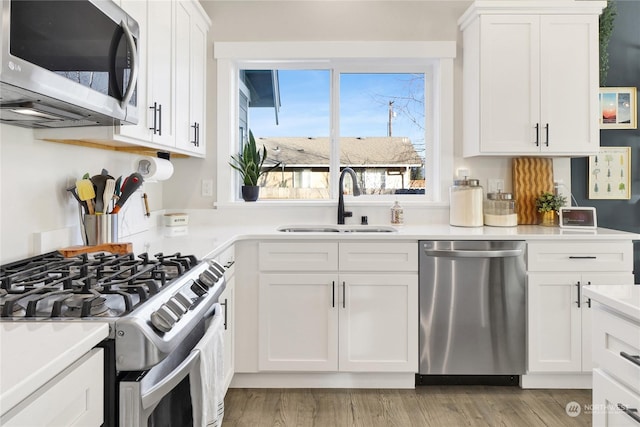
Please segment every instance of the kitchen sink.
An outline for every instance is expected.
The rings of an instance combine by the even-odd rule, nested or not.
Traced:
[[[396,228],[390,226],[376,225],[287,225],[285,226],[280,226],[277,230],[281,232],[291,232],[334,233],[382,233],[397,232]]]

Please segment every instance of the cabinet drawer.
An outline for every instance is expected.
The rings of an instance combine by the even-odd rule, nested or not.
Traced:
[[[391,272],[400,271],[411,272],[418,271],[418,245],[415,243],[340,243],[340,252],[339,261],[340,271],[382,271]]]
[[[4,426],[100,426],[103,422],[103,350],[96,347],[20,403],[0,419],[0,424]]]
[[[640,394],[640,325],[603,309],[598,304],[593,312],[594,363],[600,368],[636,392]]]
[[[262,271],[336,271],[338,268],[338,242],[304,242],[306,243],[278,242],[261,242],[259,245],[259,269]]]
[[[546,242],[542,243],[535,242],[527,244],[527,257],[528,271],[633,271],[633,246],[631,242]]]
[[[619,383],[600,369],[594,369],[593,374],[593,426],[638,427],[640,422],[633,417],[640,417],[640,396]]]

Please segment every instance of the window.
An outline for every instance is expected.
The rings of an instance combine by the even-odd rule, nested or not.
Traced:
[[[371,201],[401,197],[422,202],[440,201],[442,176],[451,176],[452,160],[452,94],[454,42],[344,43],[342,50],[332,48],[331,43],[306,43],[303,51],[297,42],[271,43],[217,43],[215,49],[218,66],[218,140],[230,141],[229,147],[219,143],[218,196],[230,201],[237,200],[239,182],[221,162],[239,149],[250,128],[259,146],[264,144],[268,151],[268,163],[279,162],[279,167],[262,178],[260,198],[303,201],[337,199],[337,178],[341,169],[348,166],[355,170],[364,196],[359,199]],[[366,44],[376,48],[374,55],[367,54]]]

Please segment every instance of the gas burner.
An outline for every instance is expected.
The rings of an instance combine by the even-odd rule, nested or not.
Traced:
[[[136,256],[132,253],[119,255],[101,252],[65,258],[57,251],[0,266],[0,317],[8,318],[25,317],[120,317],[135,310],[174,281],[198,264],[198,260],[193,256],[176,253],[169,255],[159,253],[151,257],[146,253]]]
[[[85,317],[89,316],[102,317],[107,317],[113,314],[107,305],[105,304],[106,298],[89,294],[84,295],[82,294],[76,294],[65,299],[63,303],[68,307],[64,315],[71,317]]]

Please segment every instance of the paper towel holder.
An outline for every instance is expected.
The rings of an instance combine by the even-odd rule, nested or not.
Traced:
[[[171,177],[173,173],[173,166],[169,160],[162,157],[154,158],[155,157],[145,156],[136,160],[135,170],[148,182],[155,182],[165,180]]]

